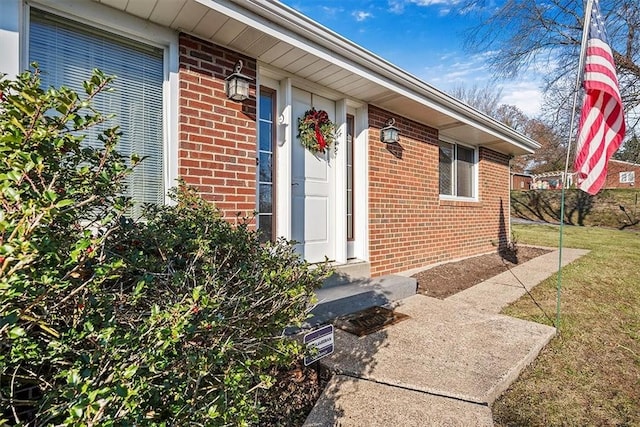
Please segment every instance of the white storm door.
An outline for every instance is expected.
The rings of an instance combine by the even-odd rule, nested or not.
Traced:
[[[300,243],[295,247],[301,255],[309,262],[319,262],[324,261],[326,256],[329,260],[335,259],[335,169],[333,165],[334,154],[333,147],[322,154],[314,154],[304,148],[297,137],[297,121],[308,110],[313,106],[318,110],[325,110],[331,120],[335,122],[335,102],[325,98],[297,88],[293,88],[292,97],[292,133],[292,191],[292,239]]]

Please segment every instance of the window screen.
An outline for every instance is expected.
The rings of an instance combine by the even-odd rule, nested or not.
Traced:
[[[112,86],[115,90],[96,97],[94,107],[103,114],[115,114],[113,118],[103,125],[90,130],[85,140],[89,144],[98,144],[97,135],[103,128],[119,125],[122,135],[117,151],[127,157],[134,153],[146,158],[128,179],[126,193],[138,203],[133,215],[140,214],[140,203],[164,203],[163,104],[163,90],[164,72],[163,49],[151,46],[90,27],[50,14],[32,9],[29,38],[29,62],[37,62],[41,68],[43,86],[65,86],[84,94],[82,82],[90,77],[93,69],[98,68],[108,75],[117,76]]]

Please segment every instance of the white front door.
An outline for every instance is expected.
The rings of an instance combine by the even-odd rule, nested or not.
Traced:
[[[304,148],[297,137],[297,120],[304,115],[306,111],[313,107],[317,110],[325,110],[328,114],[330,119],[335,122],[335,102],[317,95],[297,88],[293,88],[292,95],[293,142],[292,147],[292,222],[292,239],[300,243],[295,247],[308,262],[319,262],[324,261],[326,256],[329,260],[335,260],[335,179],[336,169],[333,164],[336,158],[332,147],[323,154],[314,154]]]

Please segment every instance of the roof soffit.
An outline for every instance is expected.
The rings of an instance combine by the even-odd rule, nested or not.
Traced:
[[[93,0],[170,27],[191,33],[230,47],[287,72],[352,97],[436,128],[451,138],[460,138],[479,145],[496,140],[504,141],[509,154],[525,154],[538,147],[536,142],[442,92],[396,66],[279,2],[274,0],[148,0],[138,2],[124,2],[120,0]],[[378,90],[371,91],[372,84]]]

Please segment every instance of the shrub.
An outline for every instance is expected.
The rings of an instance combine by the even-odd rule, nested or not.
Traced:
[[[83,330],[89,314],[81,305],[119,265],[107,263],[104,257],[104,237],[115,230],[116,220],[126,207],[126,200],[118,196],[124,178],[130,171],[124,159],[114,151],[118,138],[118,128],[108,128],[100,135],[101,149],[84,146],[82,132],[105,122],[107,117],[91,109],[90,100],[106,89],[111,79],[97,72],[85,84],[86,96],[82,98],[66,88],[42,90],[38,70],[33,73],[23,73],[15,81],[0,79],[2,99],[0,106],[0,285],[0,380],[3,407],[10,406],[12,419],[18,418],[16,408],[31,404],[16,399],[19,390],[30,385],[37,386],[45,396],[41,405],[52,409],[41,414],[42,421],[60,418],[66,409],[51,403],[65,399],[61,383],[74,383],[71,365],[87,335]],[[102,233],[91,232],[102,228]],[[60,391],[58,399],[52,396]]]
[[[216,208],[184,185],[173,191],[174,206],[146,206],[143,222],[125,218],[129,203],[122,195],[124,180],[139,159],[124,159],[114,151],[119,137],[118,128],[105,128],[100,137],[101,146],[93,149],[83,142],[83,132],[92,126],[103,126],[108,117],[92,109],[91,100],[107,90],[111,79],[98,71],[84,85],[86,93],[83,97],[65,88],[42,90],[37,69],[12,80],[0,80],[3,100],[0,109],[0,209],[0,397],[9,410],[4,415],[10,422],[27,424],[32,417],[38,425],[50,424],[71,425],[244,425],[258,422],[261,391],[271,385],[270,368],[289,363],[301,354],[301,345],[282,336],[285,327],[303,320],[313,291],[327,271],[324,266],[312,269],[296,255],[290,242],[261,245],[246,221],[235,227],[222,219]],[[37,399],[20,400],[19,391],[31,386],[39,391]],[[34,408],[31,415],[18,412],[24,406]]]
[[[311,271],[287,242],[260,244],[257,234],[250,230],[246,221],[235,227],[223,219],[215,207],[203,200],[192,189],[182,186],[172,192],[176,206],[148,206],[145,224],[127,224],[122,237],[115,236],[109,241],[118,257],[125,260],[127,271],[121,278],[110,283],[114,290],[123,289],[134,301],[127,316],[132,323],[139,324],[138,335],[144,341],[138,344],[141,348],[154,348],[162,350],[131,355],[127,358],[141,376],[151,380],[143,386],[147,399],[159,412],[153,416],[182,424],[194,419],[226,423],[256,422],[261,391],[271,386],[273,379],[268,373],[273,366],[289,364],[301,355],[301,348],[297,342],[281,337],[286,326],[304,321],[312,292],[326,272],[323,267]]]

